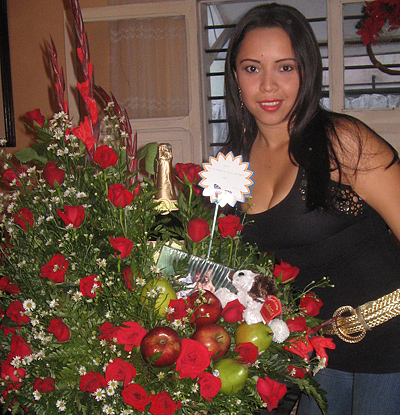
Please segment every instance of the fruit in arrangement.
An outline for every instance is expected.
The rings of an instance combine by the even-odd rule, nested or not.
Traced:
[[[166,279],[160,277],[151,280],[147,282],[142,291],[141,298],[141,303],[146,304],[149,302],[148,297],[149,299],[148,293],[155,291],[155,297],[157,297],[155,304],[155,308],[162,317],[165,317],[166,313],[165,309],[169,306],[170,300],[176,300],[177,296],[172,286]]]
[[[249,342],[253,344],[258,347],[258,351],[259,353],[267,349],[271,344],[273,336],[273,332],[268,325],[262,323],[250,324],[250,325],[243,321],[235,331],[235,338],[236,344]]]
[[[165,326],[159,326],[150,330],[144,337],[141,342],[140,347],[141,353],[144,359],[156,367],[164,367],[169,366],[176,362],[181,352],[181,340],[176,331],[169,327]]]
[[[203,291],[196,291],[189,296],[189,301],[192,309],[194,310],[193,317],[194,318],[193,323],[198,327],[203,325],[217,322],[220,317],[222,313],[222,306],[220,301],[214,294],[207,290]]]
[[[195,340],[203,344],[212,354],[212,358],[219,358],[225,356],[230,347],[231,339],[229,333],[221,326],[214,323],[209,323],[211,324],[202,325],[198,327],[192,337]]]
[[[214,370],[213,374],[220,379],[222,384],[221,388],[219,392],[229,395],[234,395],[244,388],[248,375],[248,371],[246,367],[235,359],[231,358],[225,358],[218,361],[214,366]]]

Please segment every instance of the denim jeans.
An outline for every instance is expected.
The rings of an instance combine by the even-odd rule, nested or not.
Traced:
[[[378,374],[349,373],[326,368],[315,375],[315,379],[327,393],[328,407],[327,415],[400,415],[400,373]],[[303,395],[301,398],[298,410],[296,415],[321,415],[321,411],[313,398]]]

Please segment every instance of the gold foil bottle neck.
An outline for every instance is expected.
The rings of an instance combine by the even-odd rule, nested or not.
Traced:
[[[157,163],[155,179],[156,187],[157,191],[155,199],[161,202],[159,207],[163,214],[168,214],[172,210],[177,210],[177,198],[173,184],[172,171],[172,161],[173,157],[171,144],[167,143],[159,144],[158,149]]]

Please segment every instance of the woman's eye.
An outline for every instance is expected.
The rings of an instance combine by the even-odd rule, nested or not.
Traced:
[[[246,71],[252,73],[253,73],[258,71],[256,67],[254,66],[249,66],[245,68]]]
[[[284,72],[289,72],[293,70],[294,69],[293,66],[289,65],[284,65],[281,67],[281,71]]]

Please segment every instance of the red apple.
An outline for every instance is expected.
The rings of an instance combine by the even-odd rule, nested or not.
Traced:
[[[220,317],[222,313],[222,306],[220,301],[214,294],[207,290],[203,291],[196,291],[189,296],[190,306],[194,310],[193,317],[193,321],[197,328],[203,325],[217,322]]]
[[[176,362],[181,352],[181,340],[176,331],[169,327],[165,326],[159,326],[150,330],[144,337],[141,342],[140,348],[143,358],[147,361],[151,362],[152,365],[156,367],[164,367],[169,366]],[[157,358],[156,354],[160,354],[158,358]]]
[[[219,358],[224,356],[230,348],[231,340],[230,336],[226,330],[221,326],[213,323],[199,326],[191,338],[203,344],[212,354],[212,358]]]

